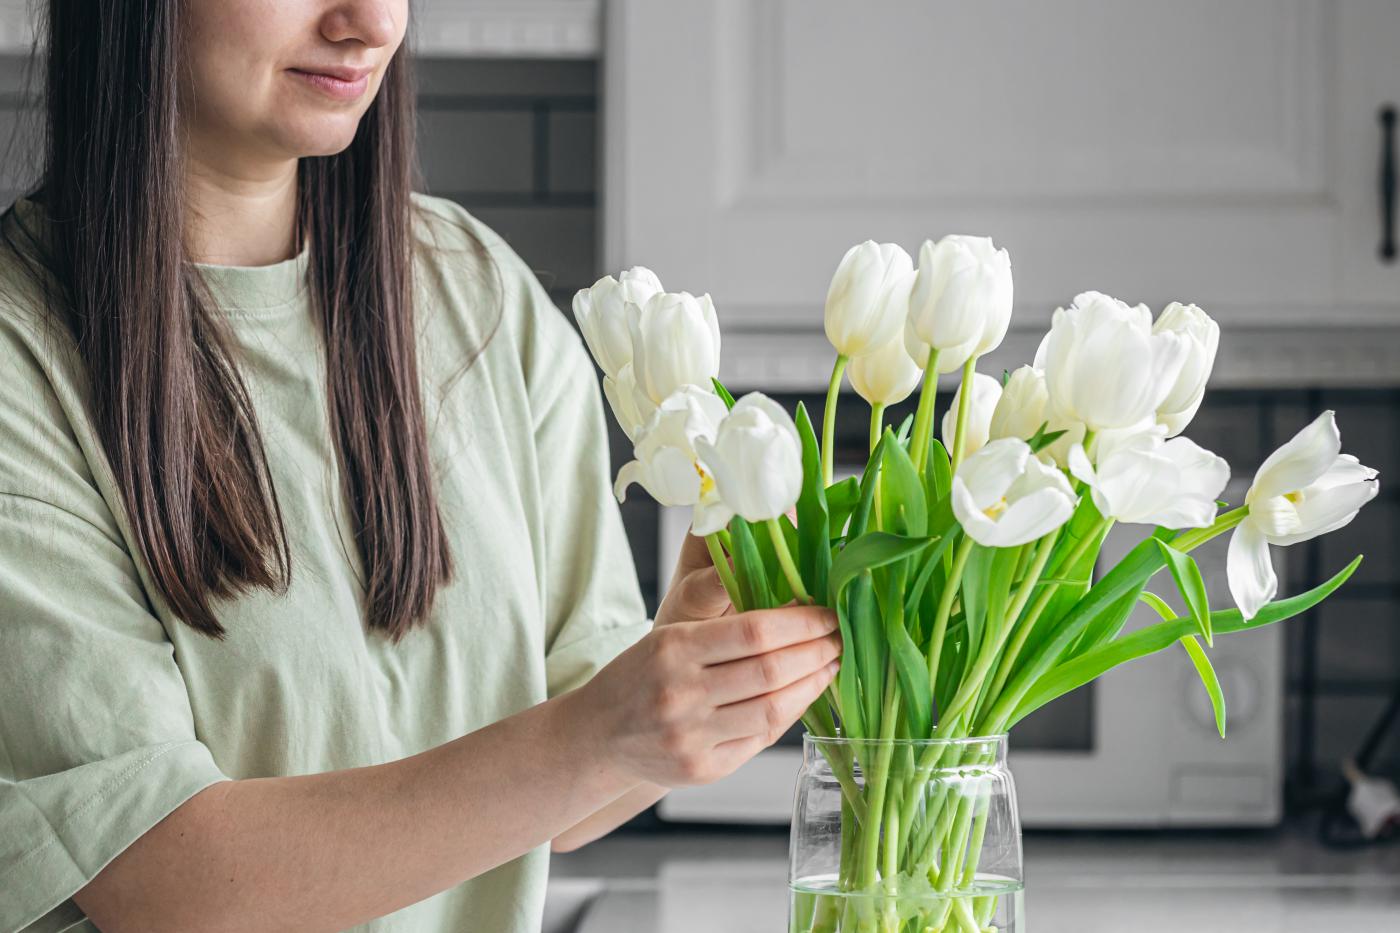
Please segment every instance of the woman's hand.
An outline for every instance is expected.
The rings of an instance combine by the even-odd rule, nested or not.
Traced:
[[[654,626],[659,627],[683,620],[698,620],[715,618],[735,611],[712,561],[704,539],[687,532],[668,588],[654,618]]]
[[[727,614],[700,620],[675,619],[654,629],[576,691],[577,713],[609,751],[610,759],[626,778],[672,787],[709,783],[729,774],[763,748],[774,743],[822,693],[836,672],[841,645],[835,613],[825,607],[790,604],[780,608]]]

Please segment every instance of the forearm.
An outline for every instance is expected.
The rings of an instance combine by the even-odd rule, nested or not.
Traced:
[[[668,792],[670,788],[648,782],[643,782],[630,789],[623,795],[554,838],[550,848],[557,853],[571,851],[604,836],[656,802]]]
[[[587,730],[586,717],[572,715],[572,694],[566,694],[426,752],[391,763],[313,775],[222,782],[201,792],[130,846],[77,896],[78,904],[103,930],[341,930],[409,905],[517,857],[599,812],[638,783],[616,772]]]

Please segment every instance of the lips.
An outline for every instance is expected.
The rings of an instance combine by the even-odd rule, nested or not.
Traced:
[[[309,65],[305,67],[288,68],[289,73],[307,85],[335,99],[342,100],[353,100],[359,98],[366,90],[372,69],[330,65]]]

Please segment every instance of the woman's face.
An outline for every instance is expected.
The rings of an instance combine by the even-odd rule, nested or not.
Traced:
[[[186,109],[196,152],[223,160],[281,161],[337,153],[351,144],[359,121],[374,98],[388,64],[404,38],[409,0],[188,0],[187,63],[192,83]]]

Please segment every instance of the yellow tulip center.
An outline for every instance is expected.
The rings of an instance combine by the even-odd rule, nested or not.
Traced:
[[[1302,490],[1296,490],[1284,494],[1283,498],[1295,505],[1300,504],[1304,497]]]
[[[693,464],[696,471],[700,478],[700,496],[702,499],[709,495],[714,489],[714,481],[700,466],[698,462]]]
[[[985,515],[990,519],[996,520],[1000,515],[1006,511],[1008,504],[1006,497],[1003,497],[991,506],[983,510]]]

